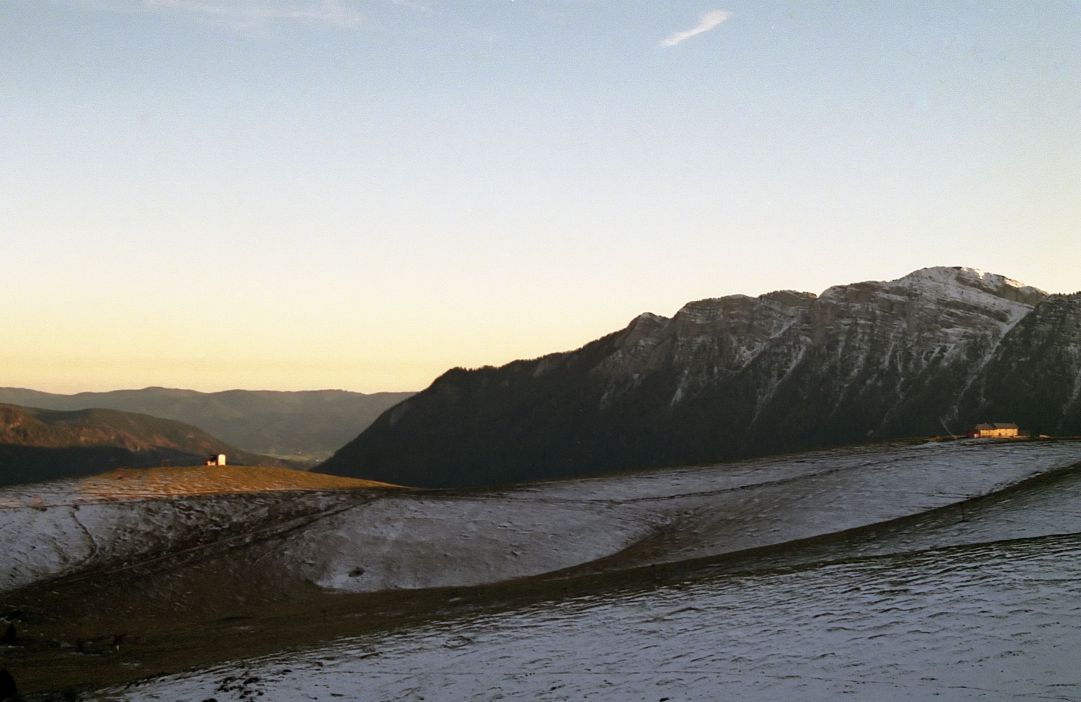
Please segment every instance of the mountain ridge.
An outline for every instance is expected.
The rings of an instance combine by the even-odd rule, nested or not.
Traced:
[[[821,295],[783,290],[757,296],[733,295],[688,302],[670,318],[648,313],[635,317],[628,326],[576,349],[491,368],[449,370],[421,393],[389,410],[318,469],[333,473],[432,487],[487,485],[726,459],[873,440],[965,431],[970,424],[987,419],[1016,420],[1036,431],[1081,433],[1081,409],[1074,388],[1081,389],[1081,342],[1070,330],[1081,325],[1081,295],[1053,295],[1001,275],[960,267],[931,267],[888,281],[868,281],[829,287]],[[1043,400],[1018,404],[1028,375],[1056,399],[1057,413],[1036,411]],[[1022,360],[1030,336],[1048,347],[1040,358]]]
[[[229,461],[233,464],[284,467],[283,463],[272,458],[239,450],[193,426],[148,415],[108,409],[51,410],[1,403],[0,408],[0,484],[15,484],[97,473],[117,467],[140,467],[201,464],[208,454],[226,453]]]
[[[50,393],[22,388],[0,387],[0,401],[25,406],[66,411],[99,408],[141,413],[194,425],[234,446],[255,453],[312,461],[324,458],[355,436],[387,408],[410,396],[410,392],[365,394],[342,390],[278,391],[237,389],[208,393],[193,390],[153,386],[148,388],[78,393],[69,395]]]

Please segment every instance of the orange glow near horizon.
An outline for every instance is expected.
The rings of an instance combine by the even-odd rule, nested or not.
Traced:
[[[832,285],[897,278],[922,267],[959,264],[999,273],[1054,293],[1079,290],[1081,198],[1081,55],[1076,7],[1066,2],[958,9],[948,4],[871,3],[856,13],[843,5],[739,3],[719,8],[696,29],[697,3],[561,3],[557,13],[541,3],[447,3],[429,14],[408,3],[363,3],[364,22],[332,22],[321,13],[230,11],[225,2],[18,2],[0,2],[0,83],[4,119],[0,137],[0,384],[63,392],[139,387],[420,390],[450,367],[492,365],[577,348],[648,312],[669,316],[694,299],[792,289],[818,293]]]

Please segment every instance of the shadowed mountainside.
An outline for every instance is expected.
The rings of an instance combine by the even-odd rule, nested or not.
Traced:
[[[193,426],[145,415],[100,409],[66,412],[0,404],[0,484],[16,484],[97,473],[117,467],[145,467],[165,464],[180,465],[201,464],[208,454],[225,452],[230,462],[243,465],[284,465],[275,459],[241,451]]]
[[[966,268],[925,268],[893,281],[859,283],[829,288],[820,296],[783,290],[754,298],[737,295],[688,303],[671,319],[643,313],[626,328],[572,351],[477,370],[451,369],[429,388],[385,413],[371,427],[318,468],[326,472],[419,486],[479,486],[717,460],[891,438],[964,432],[978,421],[1015,421],[1033,432],[1081,434],[1081,295],[1052,295],[1001,276]]]
[[[151,387],[142,389],[60,395],[19,388],[0,388],[0,402],[57,410],[73,410],[102,408],[141,413],[194,425],[233,445],[252,452],[302,460],[321,460],[353,438],[384,411],[412,394],[407,392],[366,394],[337,390],[291,392],[235,390],[207,393],[190,390]]]

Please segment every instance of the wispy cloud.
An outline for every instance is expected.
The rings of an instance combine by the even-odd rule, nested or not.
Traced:
[[[144,7],[149,10],[164,10],[190,14],[200,19],[242,30],[258,30],[275,23],[294,22],[307,22],[327,25],[340,28],[356,27],[364,21],[364,16],[348,3],[342,0],[144,0]]]
[[[419,0],[391,0],[392,4],[398,7],[419,12],[423,14],[434,14],[434,11],[431,6],[426,3]]]
[[[702,15],[697,25],[688,30],[674,33],[660,41],[660,46],[665,47],[670,47],[678,44],[691,37],[710,31],[731,17],[731,13],[726,10],[710,10]]]

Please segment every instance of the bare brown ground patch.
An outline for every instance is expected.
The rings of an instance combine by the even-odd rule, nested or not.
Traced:
[[[76,491],[89,498],[105,500],[149,499],[162,497],[298,490],[302,491],[317,490],[389,488],[400,487],[391,484],[276,467],[256,466],[188,466],[132,469],[122,468],[80,479],[76,484]]]

